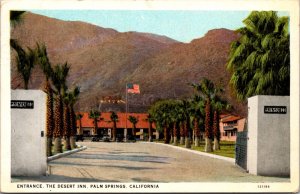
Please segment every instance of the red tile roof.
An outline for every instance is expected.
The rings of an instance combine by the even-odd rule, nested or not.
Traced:
[[[233,115],[228,115],[224,117],[221,119],[221,122],[225,123],[223,122],[228,122],[235,121],[241,119],[241,117]]]
[[[136,124],[136,128],[141,128],[145,129],[149,127],[149,124],[147,120],[146,121],[148,114],[144,113],[127,113],[127,118],[131,115],[132,116],[134,116],[138,118],[138,123]],[[101,115],[102,120],[98,122],[98,127],[101,128],[112,128],[113,124],[114,123],[109,121],[111,121],[110,118],[111,113],[109,112],[102,112]],[[117,113],[118,117],[117,128],[126,128],[126,122],[127,120],[127,128],[131,128],[133,127],[131,122],[127,119],[126,119],[126,113],[120,112]],[[91,128],[94,126],[93,121],[94,120],[89,118],[89,113],[85,112],[80,112],[83,116],[81,120],[81,123],[82,127]],[[79,120],[77,120],[77,126],[79,126]],[[155,128],[155,124],[153,124],[153,128]]]

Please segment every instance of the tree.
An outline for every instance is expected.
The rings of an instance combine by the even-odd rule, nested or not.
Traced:
[[[136,136],[136,132],[135,134],[136,129],[136,125],[138,122],[139,121],[137,117],[130,115],[128,118],[128,120],[132,123],[133,127],[132,130],[132,134],[135,138]]]
[[[171,103],[172,103],[171,105],[172,107],[170,113],[171,121],[173,129],[173,134],[170,136],[173,136],[173,145],[177,146],[178,144],[178,139],[179,133],[180,123],[183,118],[183,111],[181,105],[181,101],[177,100],[172,100]]]
[[[220,116],[219,116],[221,111],[225,109],[227,110],[231,107],[230,106],[227,101],[223,100],[218,96],[217,96],[213,99],[212,103],[213,115],[213,127],[212,125],[213,130],[214,142],[213,149],[215,150],[219,150],[220,148],[220,143],[219,145],[220,137],[220,130],[219,126]]]
[[[290,91],[290,58],[289,43],[290,39],[289,30],[289,17],[278,17],[276,12],[272,11],[254,11],[242,22],[246,25],[236,31],[241,35],[239,39],[232,43],[228,62],[227,69],[231,71],[232,75],[229,83],[232,85],[238,99],[243,100],[254,95],[289,95]]]
[[[21,75],[24,82],[24,88],[27,90],[32,71],[35,65],[36,61],[36,54],[35,50],[28,47],[27,46],[27,51],[22,48],[15,40],[11,40],[10,43],[12,48],[16,51],[17,55],[16,57],[17,69],[18,73]]]
[[[74,109],[74,105],[77,100],[80,93],[80,89],[77,85],[69,94],[69,110],[70,126],[70,139],[71,149],[75,149],[76,147],[76,137],[75,139],[77,127],[76,126],[76,117]]]
[[[191,137],[190,121],[191,119],[191,101],[189,100],[184,100],[182,101],[183,115],[183,131],[185,139],[185,147],[187,148],[191,148],[191,143],[190,145]]]
[[[69,107],[70,101],[70,97],[71,99],[70,93],[65,92],[64,96],[63,97],[64,106],[63,107],[63,136],[65,141],[64,146],[66,150],[71,150],[70,139],[70,127],[71,123],[70,119],[70,105]]]
[[[193,86],[195,91],[204,99],[205,99],[205,122],[204,120],[205,128],[205,151],[208,152],[212,152],[212,128],[211,109],[211,103],[212,99],[214,99],[217,94],[221,91],[221,87],[218,86],[216,87],[213,82],[207,79],[208,78],[203,78],[199,84],[190,84]]]
[[[79,125],[77,134],[82,135],[83,131],[82,133],[82,121],[81,120],[83,116],[81,113],[78,113],[76,116],[76,120],[79,120]]]
[[[14,27],[19,24],[23,22],[23,18],[25,11],[10,11],[10,22],[12,27]]]
[[[51,156],[52,154],[52,140],[55,122],[54,121],[54,109],[53,105],[54,101],[53,96],[53,90],[49,81],[49,79],[53,73],[53,69],[52,68],[47,54],[46,47],[43,43],[41,47],[38,43],[36,48],[37,54],[37,63],[39,64],[42,69],[46,79],[44,88],[44,92],[47,94],[46,105],[47,109],[46,116],[46,127],[47,147],[47,156]]]
[[[54,152],[57,153],[61,153],[62,151],[61,142],[61,138],[62,136],[64,123],[63,122],[63,97],[62,99],[63,94],[66,90],[67,86],[66,85],[66,80],[70,68],[68,64],[66,63],[62,65],[59,64],[55,66],[53,70],[53,74],[51,75],[51,79],[56,90],[55,109],[54,119],[55,121],[55,125],[53,137],[55,138],[54,143]]]
[[[153,126],[152,126],[155,120],[151,114],[149,113],[147,116],[146,121],[148,121],[149,125],[148,130],[149,138],[149,142],[150,142],[154,141],[152,139],[153,130]]]
[[[89,118],[93,119],[94,128],[93,131],[93,135],[97,135],[98,124],[98,120],[99,121],[101,120],[100,116],[101,118],[101,113],[98,111],[94,109],[91,109],[89,114]]]
[[[44,91],[47,95],[47,100],[46,105],[47,109],[46,116],[46,127],[47,147],[47,156],[51,156],[52,154],[52,140],[54,128],[54,114],[53,101],[54,103],[53,96],[53,90],[50,84],[49,79],[49,78],[53,72],[51,65],[49,61],[45,45],[41,47],[38,43],[37,45],[37,50],[36,48],[37,54],[37,62],[40,66],[42,69],[45,76],[46,80],[44,88]]]
[[[169,135],[171,124],[172,124],[171,117],[171,112],[173,107],[172,102],[172,100],[160,100],[155,103],[150,107],[149,112],[153,117],[155,121],[157,129],[161,131],[162,129],[164,132],[164,143],[166,143],[166,144],[170,142],[170,133]]]
[[[112,131],[113,135],[112,141],[116,141],[116,132],[117,128],[116,124],[118,121],[118,115],[113,111],[111,111],[111,115],[110,116],[111,122],[113,122],[113,127]]]
[[[194,127],[195,140],[194,145],[198,147],[200,146],[200,127],[201,123],[203,126],[204,110],[204,103],[205,103],[203,98],[202,97],[198,95],[194,95],[194,96],[190,104],[190,112]]]

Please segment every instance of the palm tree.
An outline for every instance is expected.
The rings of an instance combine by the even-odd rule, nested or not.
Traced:
[[[117,128],[116,124],[118,121],[118,115],[113,111],[111,111],[111,115],[110,116],[111,122],[113,122],[113,127],[112,132],[113,136],[112,141],[116,141],[116,132]]]
[[[138,118],[130,115],[128,118],[128,120],[132,123],[133,127],[132,130],[132,134],[135,138],[136,136],[136,132],[135,134],[136,129],[136,125],[138,122],[139,121]]]
[[[46,82],[45,91],[47,95],[46,104],[47,109],[46,112],[46,126],[47,148],[47,156],[51,156],[52,154],[52,140],[54,128],[54,117],[53,100],[53,91],[51,87],[49,82]]]
[[[70,101],[70,93],[65,92],[64,96],[63,97],[64,106],[63,107],[63,136],[65,141],[64,146],[66,150],[71,150],[70,139],[70,124],[71,126],[70,117],[70,105],[69,107]]]
[[[148,112],[147,118],[144,120],[148,121],[149,125],[148,129],[149,139],[148,138],[149,142],[150,142],[154,141],[152,139],[153,130],[153,126],[152,126],[155,120],[154,120],[153,116],[149,113]]]
[[[55,122],[54,135],[53,133],[54,141],[54,152],[57,153],[62,153],[61,140],[64,125],[63,121],[63,94],[66,90],[66,79],[70,68],[68,64],[66,63],[62,65],[59,64],[55,66],[53,70],[53,74],[51,76],[52,82],[56,89],[55,111],[54,118]]]
[[[69,108],[70,128],[70,139],[71,149],[75,149],[76,147],[76,137],[75,139],[76,133],[76,117],[74,109],[74,105],[77,100],[80,93],[80,89],[77,85],[69,94]]]
[[[219,150],[220,148],[220,143],[219,145],[220,137],[220,130],[219,126],[220,116],[219,116],[221,111],[225,109],[227,110],[231,107],[230,106],[225,100],[223,100],[218,96],[217,96],[213,99],[212,104],[212,108],[214,113],[213,116],[213,124],[212,129],[213,127],[214,144],[213,149],[215,150]]]
[[[201,98],[205,99],[205,123],[204,121],[205,127],[205,151],[208,152],[212,152],[212,128],[211,109],[211,102],[215,97],[222,89],[220,86],[216,87],[213,82],[207,79],[208,78],[203,78],[200,83],[201,84],[191,84],[194,88],[195,91],[197,91]]]
[[[212,130],[211,121],[212,123],[211,116],[211,102],[209,97],[206,101],[205,110],[205,152],[212,152]]]
[[[191,143],[190,145],[191,137],[190,121],[191,115],[191,101],[187,100],[182,100],[183,117],[183,131],[185,142],[185,147],[187,148],[191,148]]]
[[[11,40],[10,43],[12,48],[16,51],[17,55],[16,58],[17,66],[17,70],[20,75],[21,75],[24,82],[24,88],[27,90],[32,71],[35,65],[36,61],[36,54],[35,50],[28,47],[27,46],[27,51],[22,48],[15,40]]]
[[[44,89],[44,91],[47,95],[46,105],[47,109],[46,116],[46,127],[47,147],[47,156],[51,156],[52,154],[52,140],[55,122],[54,121],[54,109],[53,105],[54,101],[53,96],[53,90],[51,85],[49,79],[53,73],[53,70],[50,63],[47,53],[46,47],[43,43],[41,47],[38,43],[37,46],[36,51],[37,57],[37,62],[40,66],[42,69],[46,79]]]
[[[83,131],[82,133],[82,121],[81,120],[83,116],[81,113],[78,113],[76,116],[76,120],[79,120],[79,125],[78,129],[77,134],[82,135]]]
[[[289,44],[290,40],[289,29],[289,17],[278,17],[276,12],[272,11],[254,11],[242,22],[246,25],[236,31],[241,35],[239,39],[232,43],[227,67],[232,73],[230,83],[234,88],[236,95],[239,100],[243,100],[248,97],[255,95],[289,95],[290,91],[290,57]]]
[[[193,122],[194,128],[194,132],[195,138],[194,145],[198,147],[200,146],[200,123],[203,124],[202,119],[203,121],[204,115],[204,100],[201,96],[195,95],[194,96],[190,104],[191,107],[190,108],[191,117]]]
[[[164,143],[166,143],[166,144],[170,142],[170,133],[169,135],[171,124],[172,124],[171,117],[171,113],[173,109],[173,104],[172,100],[160,100],[162,101],[158,101],[150,107],[149,112],[153,117],[155,121],[157,129],[159,130],[163,130],[164,132]]]
[[[92,119],[93,119],[94,128],[93,131],[93,135],[97,135],[98,125],[99,120],[100,122],[101,113],[98,111],[94,109],[91,109],[89,114],[89,118]]]
[[[25,11],[10,11],[10,22],[12,27],[14,27],[22,22],[23,22],[23,18]]]

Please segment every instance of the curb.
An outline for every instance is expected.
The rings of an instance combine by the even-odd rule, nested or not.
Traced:
[[[225,160],[225,161],[235,164],[235,160],[234,158],[230,158],[226,157],[213,154],[206,153],[194,150],[189,149],[187,148],[183,148],[181,147],[168,144],[159,143],[153,142],[139,142],[142,143],[149,143],[161,145],[165,146],[170,147],[184,151],[186,151],[196,154],[209,157],[217,159]]]
[[[47,157],[47,162],[63,157],[77,152],[87,149],[87,148],[88,147],[84,146],[73,150],[67,151],[66,152],[57,154],[53,156]]]

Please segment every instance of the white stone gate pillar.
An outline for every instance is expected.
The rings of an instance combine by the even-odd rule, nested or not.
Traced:
[[[46,147],[46,131],[46,94],[39,90],[12,90],[11,93],[11,140],[11,172],[12,176],[30,176],[45,175],[47,166]]]
[[[248,99],[248,134],[247,157],[247,168],[251,174],[271,176],[290,176],[290,103],[289,96],[255,96]]]

